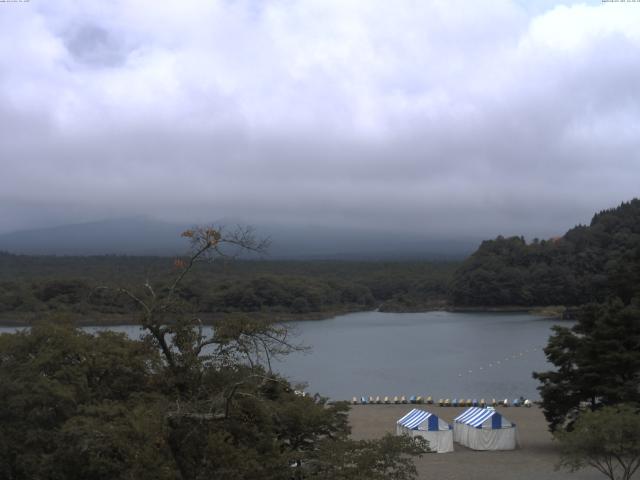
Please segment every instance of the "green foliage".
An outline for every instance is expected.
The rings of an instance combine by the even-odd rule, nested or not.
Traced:
[[[291,318],[315,317],[319,315],[372,309],[379,305],[383,311],[418,310],[442,305],[446,299],[449,280],[458,263],[415,262],[256,261],[237,261],[230,262],[217,261],[196,265],[177,291],[185,309],[202,316],[204,320],[224,314],[256,314],[264,316],[282,315]],[[157,257],[96,256],[92,257],[60,257],[11,255],[0,253],[0,316],[7,321],[29,320],[66,311],[79,322],[98,324],[102,322],[133,322],[129,315],[135,306],[130,298],[115,293],[115,286],[129,288],[145,283],[147,278],[156,278],[153,286],[159,293],[176,272],[173,259]]]
[[[52,455],[53,473],[51,478],[83,480],[87,478],[107,480],[117,478],[175,478],[175,472],[171,461],[167,457],[161,458],[160,453],[168,454],[168,450],[163,434],[163,415],[162,400],[147,396],[143,398],[135,398],[128,402],[103,402],[96,405],[84,405],[76,415],[68,419],[57,433],[60,443]]]
[[[346,439],[330,442],[324,442],[302,469],[314,478],[328,480],[400,480],[417,478],[417,471],[411,456],[420,456],[428,451],[428,442],[419,437],[413,438],[406,436],[393,436],[389,434],[376,441],[364,440],[357,441]]]
[[[0,335],[0,479],[122,479],[229,478],[239,479],[342,478],[416,478],[411,457],[420,453],[419,445],[391,438],[367,442],[354,442],[348,439],[347,405],[343,403],[330,404],[323,398],[296,395],[288,383],[260,367],[231,361],[230,348],[238,348],[240,335],[249,335],[248,329],[227,328],[219,339],[224,348],[189,363],[185,361],[173,370],[148,342],[128,340],[120,334],[104,333],[92,336],[67,325],[45,325],[34,326],[30,331]],[[328,464],[330,454],[343,459],[335,467]],[[330,467],[334,477],[323,476]],[[265,330],[252,324],[253,332]]]
[[[614,209],[602,211],[594,216],[590,226],[578,226],[570,230],[561,238],[526,243],[522,237],[500,238],[483,242],[479,248],[456,272],[451,284],[451,301],[457,305],[499,306],[504,305],[531,306],[536,305],[579,305],[591,302],[601,302],[610,297],[617,296],[627,303],[635,296],[640,295],[640,199],[635,199]]]
[[[283,480],[324,478],[328,468],[333,468],[333,478],[390,478],[401,480],[416,478],[411,458],[422,453],[424,446],[407,439],[384,438],[378,441],[354,442],[348,439],[347,403],[328,404],[319,394],[311,398],[296,394],[288,382],[271,372],[271,358],[299,348],[289,342],[287,328],[249,317],[216,320],[210,335],[204,333],[200,319],[186,313],[194,295],[183,295],[184,278],[194,269],[196,262],[209,254],[224,255],[222,248],[229,245],[256,251],[261,246],[246,229],[227,234],[212,228],[199,228],[182,233],[192,242],[192,252],[188,258],[177,261],[172,280],[155,285],[147,281],[139,288],[120,287],[115,291],[138,309],[140,326],[147,333],[142,341],[134,341],[113,333],[89,335],[68,324],[36,325],[30,331],[0,335],[0,476],[11,480],[68,479],[193,479],[218,478]],[[78,292],[78,283],[55,282],[45,288],[41,298],[69,298]],[[257,299],[290,294],[276,283],[256,280]],[[336,452],[342,452],[341,461],[334,468],[326,455],[336,460]],[[301,292],[295,291],[292,298],[300,298]],[[323,469],[311,468],[322,463]]]
[[[636,302],[626,306],[618,299],[603,305],[589,305],[583,308],[576,324],[572,327],[555,327],[545,351],[548,360],[555,366],[556,370],[533,374],[541,383],[540,390],[544,412],[552,431],[572,423],[584,408],[596,409],[604,405],[614,405],[620,403],[634,403],[640,405],[640,304]]]
[[[571,431],[558,432],[555,436],[560,442],[562,454],[561,461],[559,466],[574,471],[590,466],[596,469],[612,480],[629,480],[640,466],[640,412],[637,406],[625,405],[618,405],[605,407],[596,411],[587,411],[580,414]]]
[[[142,454],[154,443],[147,441],[153,430],[138,427],[155,408],[154,377],[160,365],[160,358],[155,350],[140,342],[133,342],[118,334],[107,332],[92,336],[64,325],[36,325],[28,332],[0,335],[0,461],[5,469],[3,478],[15,479],[40,478],[118,478],[110,474],[116,469],[120,471],[135,460],[139,468],[151,472],[153,464],[147,465]],[[137,438],[139,445],[135,448],[120,435]],[[84,462],[95,457],[90,467]]]

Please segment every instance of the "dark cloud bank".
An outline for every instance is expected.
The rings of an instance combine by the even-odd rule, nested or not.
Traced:
[[[411,238],[477,238],[516,234],[544,237],[560,234],[577,223],[588,222],[593,213],[638,195],[640,176],[640,4],[552,4],[533,13],[514,2],[358,2],[332,1],[200,2],[159,5],[151,2],[63,2],[1,5],[0,24],[3,41],[0,50],[0,232],[78,222],[145,215],[182,225],[231,217],[261,225],[393,232]]]

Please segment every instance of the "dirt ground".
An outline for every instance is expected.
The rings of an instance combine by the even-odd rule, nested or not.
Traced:
[[[556,480],[564,479],[603,480],[605,477],[594,469],[587,469],[573,473],[565,471],[555,471],[554,467],[558,459],[557,449],[547,428],[546,422],[540,409],[536,406],[529,408],[520,407],[498,408],[504,417],[517,425],[520,447],[515,451],[473,451],[454,442],[454,452],[441,454],[431,453],[424,456],[416,461],[420,479],[451,480]],[[443,407],[428,405],[393,405],[353,405],[349,417],[352,428],[352,438],[357,439],[366,439],[377,438],[388,432],[395,433],[396,421],[414,407],[430,411],[449,423],[465,408]],[[637,474],[634,478],[640,478]]]

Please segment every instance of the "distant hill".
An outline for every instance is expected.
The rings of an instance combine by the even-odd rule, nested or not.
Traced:
[[[273,225],[254,225],[257,235],[271,237],[272,243],[267,256],[274,259],[330,259],[334,260],[437,259],[447,260],[464,258],[476,248],[480,241],[473,238],[461,238],[457,239],[395,232],[332,227]],[[179,234],[190,226],[168,223],[145,217],[135,217],[59,226],[57,227],[21,231],[0,235],[0,250],[18,254],[57,255],[92,255],[115,254],[171,256],[185,252],[187,245]],[[233,226],[237,221],[214,222]]]
[[[66,225],[48,228],[21,231],[0,235],[0,250],[18,254],[89,255],[114,254],[145,255],[172,255],[184,250],[184,240],[180,238],[180,232],[184,230],[181,226],[159,221],[145,217],[135,217],[131,218],[118,219]]]
[[[634,199],[619,206],[595,214],[589,226],[580,225],[570,230],[562,237],[528,243],[521,237],[499,238],[483,242],[475,253],[469,257],[455,273],[451,286],[451,298],[454,304],[462,306],[549,305],[579,305],[591,302],[600,302],[611,296],[618,296],[627,304],[635,297],[640,298],[640,199]]]

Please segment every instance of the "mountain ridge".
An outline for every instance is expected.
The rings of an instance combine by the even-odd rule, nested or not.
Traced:
[[[390,259],[461,259],[470,254],[480,242],[481,238],[448,238],[436,235],[405,234],[398,232],[367,229],[328,227],[309,225],[273,225],[255,225],[256,235],[270,237],[273,243],[266,258],[283,259],[385,260]],[[174,256],[184,253],[188,246],[179,234],[193,225],[166,222],[147,216],[135,216],[16,231],[0,235],[0,250],[16,254],[43,255],[112,255]],[[225,218],[210,224],[215,225],[230,225],[243,224],[241,220]]]

